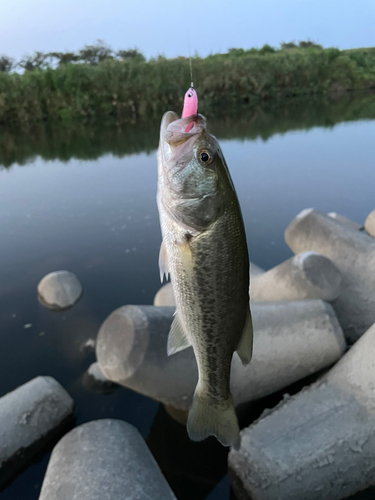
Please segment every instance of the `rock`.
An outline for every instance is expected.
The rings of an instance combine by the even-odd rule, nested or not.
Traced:
[[[53,377],[40,377],[35,378],[0,398],[0,485],[4,484],[26,464],[47,444],[52,442],[59,437],[63,431],[67,429],[73,420],[74,404],[73,400],[58,382]]]
[[[284,300],[321,299],[331,301],[338,297],[340,292],[341,278],[341,274],[333,263],[327,258],[315,252],[302,252],[270,270],[252,279],[250,285],[250,295],[252,302],[260,302]]]
[[[171,306],[175,307],[175,302],[172,288],[172,284],[169,282],[162,286],[156,294],[153,302],[154,306]],[[252,279],[266,272],[261,268],[255,264],[250,263],[250,278]]]
[[[105,377],[101,371],[99,366],[97,362],[93,362],[90,366],[86,373],[84,374],[83,379],[83,385],[85,389],[91,392],[98,393],[107,393],[112,391],[119,387],[118,385]]]
[[[341,357],[346,347],[341,329],[333,310],[330,305],[320,300],[304,300],[306,301],[265,303],[253,304],[252,309],[254,328],[254,350],[253,359],[247,367],[243,367],[236,353],[232,365],[231,388],[235,404],[255,400],[279,390],[304,377],[331,365]],[[167,339],[174,312],[173,307],[134,306],[128,305],[115,310],[103,323],[98,334],[96,352],[100,368],[105,376],[113,381],[180,410],[189,410],[197,380],[197,367],[192,347],[171,356],[167,357]]]
[[[357,230],[363,230],[363,226],[362,226],[358,223],[347,218],[346,217],[336,213],[337,212],[331,212],[327,214],[327,215],[335,220],[336,220],[344,224],[346,224],[352,227]]]
[[[349,341],[354,342],[375,322],[375,241],[363,231],[359,231],[348,225],[335,220],[319,211],[311,209],[305,209],[290,223],[285,232],[285,240],[295,254],[306,251],[313,251],[318,252],[330,259],[340,271],[342,276],[341,294],[332,304],[340,322]]]
[[[112,419],[105,419],[88,422],[74,429],[64,436],[55,447],[52,453],[44,480],[39,500],[167,500],[177,500],[174,495],[139,432],[131,425],[123,421]]]
[[[365,222],[365,226],[364,226],[366,231],[371,237],[375,238],[375,211],[374,209],[368,216]]]
[[[265,500],[341,500],[375,484],[375,386],[374,382],[375,366],[375,323],[350,350],[321,380],[287,400],[272,412],[241,432],[241,446],[238,451],[232,450],[229,455],[229,465],[232,484],[240,499]]]
[[[83,292],[83,288],[78,279],[74,274],[68,271],[57,271],[48,274],[42,279],[38,285],[38,297],[41,304],[50,309],[57,310],[64,310],[74,305],[81,297]]]

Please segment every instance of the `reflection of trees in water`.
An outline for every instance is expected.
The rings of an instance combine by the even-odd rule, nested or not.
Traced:
[[[158,140],[159,121],[151,120],[117,128],[111,123],[104,125],[71,124],[69,127],[40,125],[27,132],[2,128],[0,132],[0,165],[6,168],[15,163],[23,165],[31,162],[38,155],[45,160],[54,160],[67,161],[73,158],[85,160],[92,160],[109,153],[119,157],[129,154],[144,152],[148,153],[157,148]],[[219,139],[261,139],[266,140],[275,134],[285,133],[291,130],[307,130],[314,127],[333,127],[336,123],[365,119],[375,119],[375,93],[347,93],[341,96],[329,97],[290,98],[276,103],[272,102],[261,106],[224,109],[223,114],[209,117],[208,126]]]

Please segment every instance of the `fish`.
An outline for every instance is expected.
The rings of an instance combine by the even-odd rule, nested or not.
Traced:
[[[233,353],[237,352],[243,364],[247,365],[252,358],[253,331],[249,301],[249,259],[245,230],[238,198],[223,154],[217,139],[208,131],[206,118],[197,112],[198,99],[194,89],[190,88],[186,94],[182,118],[172,111],[165,112],[161,122],[158,155],[158,181],[157,200],[162,236],[159,258],[160,280],[170,275],[176,304],[176,312],[168,335],[167,351],[170,356],[192,345],[197,363],[199,376],[187,422],[187,429],[190,439],[199,441],[214,435],[222,445],[238,448],[240,444],[240,434],[230,389],[230,370]]]

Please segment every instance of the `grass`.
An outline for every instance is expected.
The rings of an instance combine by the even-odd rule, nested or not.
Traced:
[[[50,68],[27,71],[23,74],[0,72],[0,123],[25,128],[29,128],[43,122],[62,122],[68,125],[75,122],[123,125],[158,118],[168,109],[180,110],[185,92],[190,82],[189,61],[185,58],[168,59],[160,57],[151,61],[127,60],[105,60],[96,65],[84,64],[63,64],[55,69]],[[200,112],[211,117],[224,115],[228,110],[245,106],[252,107],[266,101],[309,94],[330,94],[352,90],[375,88],[375,48],[349,50],[341,51],[335,48],[323,49],[317,47],[280,49],[276,50],[267,47],[260,50],[232,50],[225,54],[211,55],[205,58],[194,57],[192,61],[195,85],[198,93]]]

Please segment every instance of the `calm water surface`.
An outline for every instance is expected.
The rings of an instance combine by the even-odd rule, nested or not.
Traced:
[[[91,393],[82,385],[82,376],[95,359],[94,354],[81,352],[80,347],[87,338],[95,338],[100,324],[116,308],[126,304],[151,304],[160,285],[157,262],[161,237],[155,198],[157,177],[155,150],[158,132],[156,123],[145,132],[140,130],[138,143],[136,125],[131,133],[88,132],[87,140],[74,143],[71,131],[59,131],[58,136],[46,133],[40,142],[33,136],[29,147],[24,136],[3,131],[0,140],[0,240],[0,396],[38,375],[52,375],[65,387],[76,403],[76,424],[100,418],[121,418],[135,425],[144,437],[179,499],[225,500],[230,498],[230,487],[226,472],[226,451],[213,438],[201,443],[190,443],[183,426],[172,420],[160,404],[124,388],[107,395]],[[211,128],[218,136],[236,187],[244,217],[251,260],[266,270],[293,255],[282,239],[285,228],[298,212],[307,207],[314,207],[324,212],[336,211],[362,224],[374,206],[375,164],[374,157],[375,113],[364,113],[363,101],[350,97],[350,108],[333,102],[325,105],[320,114],[309,100],[287,105],[277,114],[264,114],[261,110],[244,122],[243,116],[208,121]],[[68,269],[78,276],[85,289],[84,297],[70,310],[63,313],[51,313],[37,302],[36,285],[45,274],[58,269]],[[49,449],[0,493],[3,500],[37,500],[50,453]],[[370,96],[366,110],[374,108],[375,98]]]

